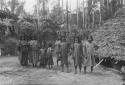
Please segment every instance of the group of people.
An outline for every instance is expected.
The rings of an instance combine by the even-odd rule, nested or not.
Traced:
[[[57,62],[57,66],[58,64],[59,59],[61,62],[62,71],[64,71],[64,64],[67,68],[67,72],[69,68],[68,58],[69,54],[73,56],[72,57],[74,62],[75,73],[77,73],[77,67],[79,67],[79,71],[81,74],[82,66],[84,66],[84,73],[86,73],[86,70],[89,65],[91,68],[91,72],[93,72],[93,68],[96,64],[94,54],[96,49],[95,48],[96,45],[95,44],[93,41],[93,37],[92,36],[88,36],[88,37],[82,40],[80,37],[75,37],[75,41],[71,44],[72,43],[67,42],[65,38],[62,38],[62,40],[58,40],[56,43],[56,48]]]
[[[23,66],[27,66],[28,64],[32,64],[33,67],[41,66],[46,67],[48,64],[50,69],[50,65],[52,68],[53,63],[52,54],[52,45],[50,42],[46,48],[44,46],[40,46],[40,44],[34,37],[33,39],[29,41],[25,40],[25,39],[23,36],[20,40],[19,44],[18,45],[19,59],[21,65]]]
[[[40,66],[44,67],[48,67],[50,70],[52,68],[54,64],[53,57],[53,51],[52,44],[50,42],[47,48],[42,47],[40,50],[40,57],[39,55],[40,62]]]
[[[84,73],[86,73],[86,69],[89,65],[91,68],[91,72],[93,72],[93,67],[96,65],[94,55],[94,45],[92,36],[88,36],[86,39],[82,40],[78,37],[75,37],[75,41],[73,43],[69,43],[65,37],[61,37],[63,38],[57,40],[54,45],[51,43],[50,42],[46,48],[44,46],[40,47],[38,43],[38,41],[37,43],[35,39],[34,42],[36,42],[36,44],[34,48],[32,47],[31,42],[26,45],[23,45],[21,50],[20,48],[19,50],[21,54],[21,57],[24,59],[21,59],[21,64],[27,65],[29,61],[30,62],[34,65],[32,66],[36,66],[38,65],[44,67],[51,68],[49,69],[53,68],[54,63],[53,58],[55,55],[53,57],[53,52],[56,52],[57,60],[57,65],[58,67],[58,62],[61,61],[61,67],[63,72],[66,65],[67,71],[69,71],[69,61],[68,59],[69,55],[72,55],[72,58],[74,62],[75,73],[77,73],[77,67],[79,67],[79,72],[81,72],[82,68],[82,64],[84,67]],[[24,47],[26,48],[23,48]],[[29,49],[26,49],[27,48]]]

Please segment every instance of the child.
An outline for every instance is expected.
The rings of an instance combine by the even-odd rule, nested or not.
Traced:
[[[61,61],[60,52],[60,46],[61,42],[60,39],[58,39],[55,44],[55,46],[56,50],[55,48],[57,59],[57,65],[58,67],[58,62]]]
[[[96,64],[95,61],[94,52],[94,48],[93,37],[91,36],[89,36],[86,43],[85,42],[86,54],[86,61],[84,65],[84,73],[86,73],[86,69],[89,65],[91,68],[91,72],[93,72],[93,68]]]
[[[47,50],[47,64],[50,70],[52,68],[54,63],[53,63],[52,50],[52,44],[49,44],[49,46]]]
[[[75,39],[74,48],[73,57],[75,70],[75,75],[77,72],[77,68],[79,65],[79,70],[81,74],[82,64],[82,45],[80,43],[79,38],[77,38]]]
[[[45,67],[45,49],[42,47],[40,50],[40,59],[39,57],[40,62],[40,66]]]

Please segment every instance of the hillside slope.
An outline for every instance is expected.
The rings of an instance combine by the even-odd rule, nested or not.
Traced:
[[[124,58],[125,54],[125,8],[122,8],[118,10],[115,15],[114,18],[110,19],[105,22],[103,26],[100,27],[100,30],[98,30],[92,34],[96,43],[100,46],[99,50],[98,51],[100,55],[104,57],[113,56],[116,58],[120,58],[121,60],[121,58],[125,60],[125,56]]]

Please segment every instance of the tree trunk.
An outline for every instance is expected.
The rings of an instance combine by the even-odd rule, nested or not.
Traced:
[[[83,29],[85,27],[84,24],[84,11],[85,13],[84,8],[84,0],[83,1]]]
[[[93,10],[93,26],[92,26],[94,30],[95,19],[95,15]]]
[[[67,23],[67,31],[69,31],[69,21],[68,17],[69,19],[68,14],[68,0],[67,0],[66,4],[67,16],[67,21],[66,19]]]
[[[101,18],[102,14],[101,16],[101,10],[99,11],[100,17],[100,23],[99,23],[101,26],[102,22],[102,16]]]
[[[79,5],[78,7],[79,3],[78,5],[79,1],[80,0],[77,0],[77,10],[76,8],[77,14],[77,27],[79,27]]]
[[[43,16],[45,19],[45,1],[43,0],[42,5],[43,3]]]

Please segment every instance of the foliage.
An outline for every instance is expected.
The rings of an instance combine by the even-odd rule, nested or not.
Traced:
[[[22,3],[19,3],[18,7],[16,9],[16,13],[15,14],[19,16],[20,14],[25,12],[24,8],[25,2],[20,2]]]
[[[5,0],[0,0],[0,9],[2,10],[6,7],[5,2]]]
[[[113,17],[116,11],[120,8],[121,8],[123,3],[122,0],[88,0],[88,7],[85,8],[85,27],[88,28],[94,28],[92,27],[96,28],[97,28],[97,27],[93,27],[97,25],[98,27],[99,29],[99,24],[100,24],[104,21],[109,19]]]
[[[46,42],[50,41],[54,41],[57,37],[56,31],[59,30],[59,26],[51,20],[49,19],[40,20],[39,25],[39,30],[36,25],[38,24],[34,24],[32,21],[36,20],[35,19],[27,17],[28,18],[24,18],[24,20],[20,20],[18,21],[20,29],[19,31],[19,35],[21,36],[25,36],[25,39],[29,41],[33,39],[31,38],[35,37],[35,39],[36,39],[41,43],[46,41]]]
[[[7,19],[5,18],[16,20],[18,19],[18,16],[12,13],[2,10],[0,10],[0,18],[3,19]]]
[[[21,14],[25,12],[24,8],[25,2],[20,2],[17,0],[10,0],[6,3],[5,1],[1,0],[0,1],[1,7],[0,14],[0,18],[5,18],[5,17],[11,19],[9,18],[13,19],[11,18],[15,19],[15,16],[17,20],[17,17]],[[3,16],[4,17],[2,17],[2,16]]]
[[[40,40],[47,41],[47,42],[50,41],[55,41],[56,38],[57,40],[57,35],[56,31],[57,31],[61,28],[57,25],[59,24],[54,23],[52,20],[48,19],[45,19],[41,21],[40,31],[37,33],[39,34],[39,38]]]
[[[2,19],[4,20],[0,20],[0,39],[3,43],[7,37],[11,32],[9,29],[9,27],[12,27],[12,23],[11,25],[12,20],[10,19]]]
[[[35,5],[34,6],[34,11],[33,15],[36,16],[37,16],[37,8],[39,5],[39,17],[45,18],[47,16],[45,15],[49,15],[47,14],[48,12],[47,5],[49,1],[50,0],[38,0],[39,2]]]
[[[19,4],[18,0],[10,0],[8,3],[8,4],[10,8],[11,13],[15,13],[16,8]]]
[[[26,40],[31,40],[33,35],[34,29],[34,27],[32,23],[28,22],[25,20],[24,21],[20,21],[18,22],[19,26],[19,30],[18,35],[21,37],[19,38],[25,37]]]
[[[57,5],[55,5],[52,10],[50,15],[50,19],[51,19],[56,23],[60,25],[64,23],[64,18],[65,14],[64,16],[64,10],[60,7]]]
[[[17,46],[16,46],[18,42],[17,39],[13,38],[10,38],[6,40],[4,44],[5,44],[4,51],[5,53],[3,54],[8,55],[6,54],[15,55],[16,54],[16,50]]]

